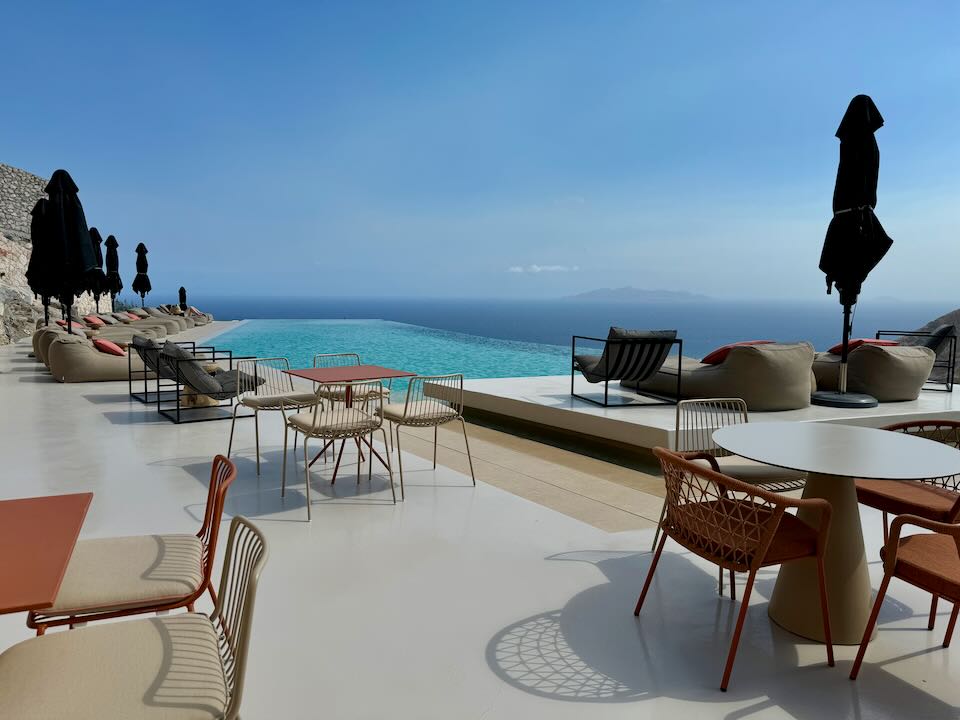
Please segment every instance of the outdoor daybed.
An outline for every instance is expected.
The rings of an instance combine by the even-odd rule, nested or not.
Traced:
[[[614,381],[643,383],[661,368],[675,344],[682,351],[682,340],[677,339],[675,330],[642,331],[611,327],[606,339],[581,336],[572,336],[571,395],[580,399],[605,406],[609,405],[609,382]],[[603,401],[575,393],[575,374],[577,370],[591,384],[604,383]],[[638,394],[651,396],[663,403],[675,403],[680,400],[677,378],[675,374],[673,386],[662,391],[649,391],[637,390]],[[577,354],[577,340],[605,343],[601,354]],[[620,399],[615,404],[624,404]]]
[[[936,353],[927,347],[917,346],[886,346],[863,344],[848,353],[847,390],[856,393],[865,393],[874,397],[881,402],[892,402],[916,400],[924,384],[928,380],[936,359]],[[840,362],[840,355],[832,352],[821,352],[816,355],[813,368],[819,390],[836,390],[838,385]]]
[[[136,370],[144,370],[139,358],[129,358],[125,355],[116,355],[98,350],[92,341],[78,336],[61,333],[50,345],[47,352],[48,364],[51,373],[58,382],[74,383],[124,380],[128,378],[130,362]]]
[[[674,392],[677,386],[678,360],[680,368],[680,393],[683,398],[736,397],[744,399],[750,411],[778,411],[799,409],[809,406],[813,380],[811,369],[814,357],[813,347],[808,342],[789,344],[775,343],[731,346],[722,362],[708,364],[693,358],[669,358],[652,378],[640,384],[623,381],[621,385],[644,392],[663,393]]]

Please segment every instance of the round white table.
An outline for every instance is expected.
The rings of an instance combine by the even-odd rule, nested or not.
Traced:
[[[714,432],[713,439],[719,447],[743,457],[770,465],[808,472],[803,498],[826,498],[832,505],[831,527],[824,561],[829,601],[832,636],[834,644],[859,645],[871,608],[871,590],[854,479],[915,480],[960,474],[960,452],[945,444],[896,432],[837,424],[793,422],[752,422],[722,428]],[[815,560],[805,559],[788,563],[781,567],[769,606],[769,616],[780,626],[798,635],[823,642],[823,638]],[[797,516],[816,528],[819,517],[818,513],[801,510]]]

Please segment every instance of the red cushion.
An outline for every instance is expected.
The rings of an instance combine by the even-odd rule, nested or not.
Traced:
[[[83,316],[83,320],[89,325],[95,327],[102,327],[107,324],[101,319],[93,315]]]
[[[130,319],[134,320],[138,320],[142,319],[141,316],[135,314],[131,312],[127,312],[125,313]]]
[[[775,341],[765,340],[751,340],[738,342],[725,345],[713,351],[703,358],[701,362],[705,364],[719,364],[723,362],[733,347],[740,346],[760,345],[767,344],[773,344]]]
[[[848,350],[851,351],[863,345],[890,346],[896,346],[900,343],[896,341],[865,338],[851,339],[848,342]],[[842,350],[842,342],[829,349],[829,353],[836,354],[841,354]]]
[[[118,345],[110,340],[95,338],[93,341],[95,347],[101,352],[118,356],[126,356],[126,351]]]
[[[55,319],[56,325],[57,324],[62,327],[66,327],[68,325],[67,324],[66,320],[61,319],[57,319],[56,321]]]

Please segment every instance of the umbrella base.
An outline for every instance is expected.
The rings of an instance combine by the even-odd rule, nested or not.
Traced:
[[[851,393],[835,391],[816,391],[811,394],[811,403],[819,406],[854,409],[861,408],[865,409],[870,408],[877,407],[878,401],[872,396],[860,393]]]

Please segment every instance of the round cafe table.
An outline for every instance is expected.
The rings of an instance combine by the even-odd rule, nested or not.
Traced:
[[[960,474],[960,452],[945,444],[901,433],[839,424],[795,422],[753,422],[720,428],[712,436],[718,446],[739,456],[774,466],[808,472],[803,498],[825,498],[832,506],[831,526],[824,560],[833,643],[849,645],[859,645],[871,608],[871,590],[854,478],[882,480],[915,480]],[[823,636],[815,561],[807,559],[782,565],[769,605],[769,616],[780,626],[800,636],[823,642]],[[819,514],[801,510],[797,516],[816,528]]]

